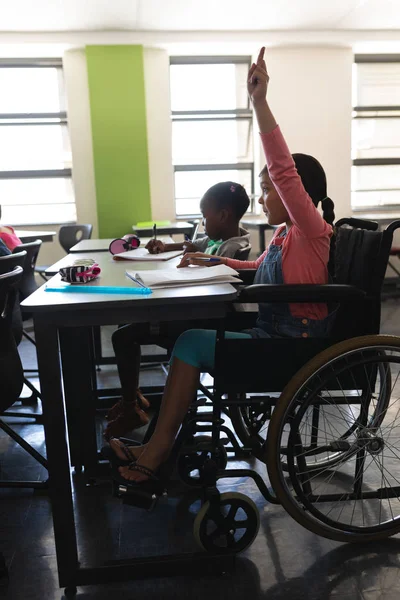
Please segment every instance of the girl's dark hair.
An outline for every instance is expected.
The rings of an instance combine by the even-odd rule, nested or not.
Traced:
[[[335,219],[334,204],[332,200],[327,195],[327,184],[325,172],[322,166],[317,159],[309,155],[298,153],[292,155],[295,165],[304,187],[316,207],[321,202],[323,213],[323,217],[326,222],[333,225]],[[269,172],[266,165],[258,176]]]
[[[292,155],[295,165],[304,187],[316,207],[321,202],[323,213],[323,217],[326,222],[333,225],[335,217],[333,201],[327,195],[327,184],[325,171],[317,159],[309,155],[298,153]]]
[[[213,203],[217,210],[230,209],[236,218],[240,220],[247,210],[250,204],[250,201],[245,189],[242,185],[231,181],[227,181],[218,183],[209,188],[204,195],[201,204],[206,200],[209,200]]]

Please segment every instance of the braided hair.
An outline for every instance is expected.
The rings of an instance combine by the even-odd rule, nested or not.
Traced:
[[[333,201],[327,195],[327,184],[325,172],[318,160],[311,156],[305,154],[297,153],[292,155],[297,170],[306,191],[316,207],[321,202],[324,220],[329,224],[333,225],[335,217]]]

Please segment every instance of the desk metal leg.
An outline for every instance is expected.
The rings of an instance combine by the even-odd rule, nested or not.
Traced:
[[[78,559],[73,508],[69,452],[65,416],[60,364],[57,329],[46,324],[46,315],[37,315],[34,320],[37,353],[43,408],[45,435],[48,463],[49,481],[58,569],[59,581],[61,586],[74,585],[78,568]]]
[[[75,328],[63,328],[59,330],[65,398],[71,454],[71,464],[77,467],[84,466],[86,474],[90,476],[95,474],[97,462],[96,417],[96,388],[92,329],[88,327],[79,327]]]

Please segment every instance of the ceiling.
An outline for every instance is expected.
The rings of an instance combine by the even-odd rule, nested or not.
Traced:
[[[369,30],[400,30],[400,0],[121,0],[0,0],[0,33],[77,32],[81,31],[94,32],[112,31],[193,32],[208,31],[235,32],[321,30],[339,31],[346,30],[364,31]]]

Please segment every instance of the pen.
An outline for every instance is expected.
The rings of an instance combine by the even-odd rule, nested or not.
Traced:
[[[153,239],[156,240],[157,238],[157,228],[155,223],[153,226]]]
[[[136,276],[132,275],[130,272],[126,271],[126,275],[135,282],[141,287],[145,289],[146,289],[146,287],[138,277],[137,273]]]
[[[221,262],[220,259],[221,258],[215,257],[206,258],[204,257],[199,257],[193,256],[193,260],[205,262]]]
[[[188,234],[184,234],[184,238],[185,242],[192,242],[192,241],[189,235]]]

